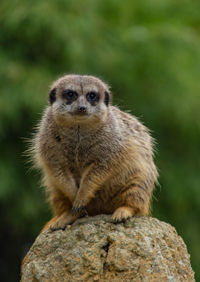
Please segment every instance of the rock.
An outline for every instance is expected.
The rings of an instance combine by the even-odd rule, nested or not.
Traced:
[[[174,281],[194,281],[194,273],[190,264],[190,257],[183,241],[172,226],[157,219],[149,217],[135,217],[130,219],[125,223],[114,225],[111,221],[110,216],[100,215],[100,216],[84,218],[77,220],[73,225],[69,226],[64,231],[60,230],[52,232],[48,229],[39,235],[25,258],[22,268],[22,282],[27,281],[107,281]]]

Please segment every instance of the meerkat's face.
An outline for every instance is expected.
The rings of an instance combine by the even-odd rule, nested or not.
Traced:
[[[109,90],[107,85],[99,79],[95,77],[91,76],[67,75],[62,77],[55,82],[52,87],[49,96],[49,101],[51,105],[55,118],[57,122],[64,123],[75,122],[79,123],[98,122],[105,118],[107,114],[110,101],[110,95]]]

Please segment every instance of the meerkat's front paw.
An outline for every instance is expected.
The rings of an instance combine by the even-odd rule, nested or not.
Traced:
[[[80,200],[76,199],[73,204],[72,210],[71,211],[73,215],[74,215],[81,214],[79,215],[87,214],[85,207],[85,204],[83,200]]]
[[[49,226],[51,230],[51,231],[55,231],[60,229],[65,230],[66,226],[66,225],[71,224],[77,219],[77,216],[75,216],[71,214],[67,213],[63,213],[61,216],[55,217],[55,219]]]
[[[117,208],[113,214],[112,217],[112,221],[115,223],[125,222],[126,220],[134,215],[134,209],[130,207],[123,206],[118,208]]]

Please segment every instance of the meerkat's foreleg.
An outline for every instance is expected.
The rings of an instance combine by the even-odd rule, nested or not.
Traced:
[[[65,170],[61,167],[56,168],[58,169],[52,169],[50,165],[48,167],[46,164],[45,168],[44,185],[48,187],[50,186],[51,187],[52,185],[57,187],[69,200],[71,203],[71,205],[74,201],[78,190],[78,188],[72,175],[70,171],[65,168]]]
[[[91,164],[86,170],[83,175],[80,183],[80,187],[76,195],[75,201],[74,201],[72,209],[72,214],[76,214],[82,211],[84,211],[84,209],[91,199],[94,197],[95,193],[98,189],[106,180],[109,176],[110,176],[111,172],[107,167],[102,165],[101,168],[99,164]]]

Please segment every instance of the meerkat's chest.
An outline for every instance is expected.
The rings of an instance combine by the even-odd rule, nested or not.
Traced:
[[[92,146],[93,138],[90,134],[86,134],[84,131],[83,133],[79,127],[75,130],[73,129],[69,130],[67,136],[63,136],[62,141],[61,139],[62,144],[61,148],[69,166],[72,168],[80,170],[84,169],[87,165],[88,162],[90,162],[94,155]]]

